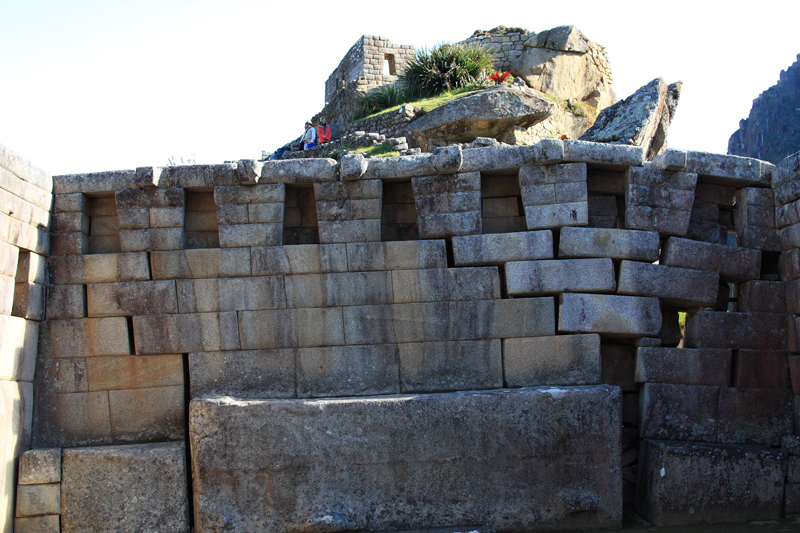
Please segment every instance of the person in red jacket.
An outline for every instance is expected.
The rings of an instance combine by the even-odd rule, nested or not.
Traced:
[[[325,116],[320,118],[320,124],[316,127],[317,133],[318,143],[321,144],[325,143],[330,142],[331,138],[331,128],[327,124]]]

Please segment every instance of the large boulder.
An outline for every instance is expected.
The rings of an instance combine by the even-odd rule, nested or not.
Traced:
[[[413,121],[408,127],[406,134],[415,146],[424,148],[430,139],[438,139],[448,142],[470,142],[479,137],[500,138],[516,126],[529,127],[551,116],[553,104],[541,94],[525,87],[516,86],[510,87],[499,85],[477,93],[454,100]]]
[[[639,146],[645,149],[647,161],[658,155],[667,149],[667,131],[676,110],[680,95],[681,81],[669,85],[661,78],[657,78],[641,88],[629,97],[603,110],[592,127],[581,136],[579,140]]]

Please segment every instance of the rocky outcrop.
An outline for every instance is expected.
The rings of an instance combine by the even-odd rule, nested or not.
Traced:
[[[765,91],[754,101],[748,118],[740,121],[738,130],[730,137],[728,145],[728,154],[752,157],[776,163],[796,151],[800,145],[800,54],[798,60],[785,71],[781,72],[778,83]]]
[[[680,95],[681,81],[668,85],[662,78],[656,78],[627,98],[602,111],[593,125],[580,139],[586,141],[620,144],[644,147],[648,161],[667,149],[667,131],[676,110]]]
[[[500,138],[516,126],[527,128],[551,116],[553,104],[541,94],[525,87],[495,86],[484,91],[452,101],[415,120],[409,125],[406,135],[412,145],[424,148],[430,139],[438,139],[450,142],[470,142],[479,137],[487,137]]]

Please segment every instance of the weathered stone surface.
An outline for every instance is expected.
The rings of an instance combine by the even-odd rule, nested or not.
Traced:
[[[208,395],[223,395],[244,398],[294,398],[296,391],[295,368],[295,351],[291,349],[269,350],[212,352],[189,353],[190,394],[192,399]]]
[[[239,320],[241,333],[241,346],[244,350],[344,345],[344,330],[342,322],[342,308],[338,307],[329,308],[315,308],[251,311],[241,311]],[[239,349],[237,348],[218,348],[215,350]],[[211,350],[196,350],[200,351],[213,351]]]
[[[720,389],[719,414],[717,442],[735,444],[759,444],[771,446],[779,446],[783,436],[791,434],[793,425],[792,416],[792,393],[787,389],[764,389],[724,387]]]
[[[16,510],[16,516],[21,517],[25,517],[45,515],[60,514],[61,510],[61,483],[52,483],[50,484],[24,485],[17,485]]]
[[[89,284],[87,288],[87,308],[89,317],[99,317],[145,315],[177,313],[178,309],[175,281],[151,281],[93,284]]]
[[[789,368],[789,360],[786,352],[751,350],[739,350],[735,351],[733,385],[737,387],[756,388],[773,388],[786,389],[791,387]]]
[[[240,346],[236,312],[221,312],[219,313],[200,313],[173,315],[150,315],[133,317],[133,329],[136,351],[138,355],[159,354],[170,354],[203,351],[238,350]]]
[[[19,473],[18,484],[23,485],[56,483],[60,483],[61,479],[61,450],[57,448],[51,448],[49,449],[38,449],[26,451],[20,458],[19,463]]]
[[[656,336],[661,328],[662,319],[659,298],[593,294],[564,293],[559,296],[558,317],[558,331],[568,333],[596,333],[617,337],[642,336]]]
[[[109,390],[110,419],[113,442],[117,444],[167,440],[176,440],[184,438],[185,424],[185,415],[184,386],[175,386],[140,389]]]
[[[85,357],[107,355],[126,355],[130,354],[130,348],[127,324],[125,317],[111,317],[45,321],[40,325],[39,357],[52,358]]]
[[[476,390],[503,387],[503,364],[500,339],[488,340],[411,343],[399,344],[400,380],[400,392],[438,392],[462,390]]]
[[[391,344],[386,345],[320,347],[316,348],[301,348],[297,350],[297,396],[301,398],[339,396],[361,396],[387,394],[395,394],[399,392],[398,375],[398,346]]]
[[[13,305],[11,309],[11,314],[23,318],[39,321],[44,318],[45,290],[45,286],[40,284],[24,282],[19,282],[14,285],[13,296]]]
[[[428,241],[401,241],[374,243],[347,243],[347,269],[352,272],[383,270],[399,270],[441,268],[447,268],[447,260],[445,244],[444,240],[432,240]]]
[[[191,188],[210,187],[222,185],[238,185],[240,181],[236,169],[236,163],[226,163],[211,165],[190,165],[170,166],[161,169],[158,188]]]
[[[267,161],[263,163],[261,174],[256,180],[258,184],[294,183],[312,183],[326,181],[337,181],[339,174],[336,161],[332,159],[314,159],[296,159]]]
[[[524,387],[544,385],[583,385],[600,383],[601,374],[600,335],[590,335],[565,335],[530,338],[504,339],[503,344],[504,379],[508,387]]]
[[[462,147],[459,145],[436,148],[433,152],[433,163],[434,167],[439,174],[454,174],[460,171],[463,163]]]
[[[776,187],[787,181],[796,177],[800,177],[800,152],[796,152],[783,159],[783,160],[774,167],[772,174],[772,187]]]
[[[558,228],[570,226],[583,226],[588,224],[588,207],[586,201],[555,204],[534,205],[525,207],[525,213],[526,223],[529,230],[553,228]]]
[[[800,224],[794,224],[779,230],[780,247],[783,252],[787,252],[793,249],[800,248]]]
[[[428,176],[435,173],[436,171],[433,165],[433,158],[432,154],[421,154],[408,156],[390,157],[372,158],[368,160],[368,166],[361,179],[381,179],[386,180],[401,179],[405,180],[412,177],[421,176]]]
[[[346,181],[358,180],[364,175],[368,167],[368,160],[361,154],[348,154],[343,156],[339,162],[339,172],[341,180]]]
[[[66,533],[91,530],[105,530],[110,523],[120,532],[158,531],[163,532],[189,532],[186,455],[184,443],[147,444],[70,449],[63,451],[62,516],[62,531]]]
[[[184,229],[180,227],[178,228],[158,228],[127,230],[119,230],[121,252],[128,252],[166,250],[178,250],[184,248]]]
[[[119,190],[132,189],[138,189],[135,170],[120,170],[118,171],[110,171],[90,173],[54,176],[53,179],[53,194],[59,194],[105,192],[111,192]]]
[[[449,340],[449,304],[445,302],[344,307],[344,322],[346,343],[350,345],[371,344],[382,344],[402,342],[420,342]]]
[[[723,348],[765,350],[787,350],[787,323],[785,315],[760,313],[731,313],[710,311],[687,314],[685,330],[685,343],[687,347],[704,348]]]
[[[730,281],[738,283],[759,278],[761,265],[761,250],[755,250],[689,240],[674,237],[670,237],[663,248],[660,263],[663,265],[691,269],[719,272],[721,281]]]
[[[58,394],[37,389],[37,396],[33,446],[38,447],[63,447],[107,445],[112,443],[108,396],[108,392],[81,392]]]
[[[434,239],[455,236],[481,234],[482,222],[479,209],[475,211],[460,212],[426,215],[418,215],[418,229],[420,238],[427,239]]]
[[[740,312],[783,313],[787,313],[787,287],[789,283],[759,280],[753,280],[740,285],[737,299]]]
[[[640,383],[662,383],[688,385],[727,386],[731,380],[732,358],[732,351],[725,349],[689,349],[650,347],[640,347],[636,351],[635,382]]]
[[[60,533],[60,515],[46,515],[46,516],[14,518],[14,531],[17,533]]]
[[[515,126],[527,128],[551,116],[553,104],[537,92],[527,88],[515,87],[495,86],[475,94],[460,98],[444,105],[411,122],[404,135],[412,139],[417,147],[425,147],[429,139],[434,138],[452,142],[469,142],[478,137],[500,137]]]
[[[88,250],[88,236],[80,232],[72,232],[68,233],[51,233],[50,236],[52,256],[66,256],[86,254]],[[22,243],[13,243],[25,247]]]
[[[0,379],[10,381],[32,381],[37,357],[37,351],[39,332],[39,326],[37,322],[0,314]]]
[[[620,265],[617,293],[623,295],[654,296],[660,298],[664,303],[681,307],[689,307],[712,306],[716,303],[719,284],[719,274],[715,272],[710,272],[671,267],[657,264],[623,260]]]
[[[602,110],[591,128],[579,138],[584,141],[611,143],[644,147],[648,161],[666,149],[667,130],[671,122],[680,96],[681,82],[668,85],[662,78],[656,78],[627,98]]]
[[[320,221],[318,226],[320,243],[324,244],[333,243],[380,242],[381,232],[380,216],[376,218],[367,220],[348,220],[332,222]]]
[[[512,296],[557,294],[565,292],[581,292],[585,293],[604,292],[614,292],[616,285],[613,261],[607,258],[579,259],[549,260],[509,262],[506,266],[506,285],[508,294]]]
[[[251,272],[251,256],[249,248],[229,248],[225,249],[198,249],[175,251],[155,251],[150,253],[153,279],[196,278],[219,278],[249,276]]]
[[[506,170],[514,172],[521,166],[537,163],[548,164],[560,162],[563,156],[563,147],[559,139],[543,139],[535,145],[485,147],[481,148],[463,150],[462,155],[463,161],[460,171],[465,172]]]
[[[53,285],[48,288],[46,302],[47,320],[73,318],[81,318],[86,316],[85,289],[83,285]]]
[[[496,299],[501,297],[499,276],[497,267],[459,267],[461,268],[438,269],[395,270],[391,272],[391,284],[393,288],[394,302],[399,303]]]
[[[781,205],[775,208],[775,226],[780,229],[790,225],[800,223],[800,200],[796,200],[792,202],[784,205]]]
[[[492,525],[499,530],[519,530],[546,527],[572,529],[588,527],[621,527],[619,391],[607,386],[564,389],[543,388],[496,392],[449,393],[339,400],[239,402],[231,398],[205,399],[191,403],[190,428],[196,496],[196,528],[206,530],[223,520],[235,530],[285,531],[300,528],[350,530],[409,529],[452,526],[467,523]],[[407,479],[400,487],[390,481],[401,464]],[[280,502],[269,497],[271,487],[281,489]],[[264,475],[272,476],[272,485],[263,484]],[[456,487],[471,487],[468,495]],[[576,438],[589,433],[594,439]],[[314,494],[313,502],[302,495]],[[418,502],[426,501],[424,513]],[[558,417],[544,414],[558,412]]]
[[[653,383],[646,383],[641,392],[641,419],[639,427],[641,437],[669,440],[716,442],[719,408],[720,387]]]
[[[800,198],[800,177],[796,177],[786,182],[775,188],[775,197],[776,205],[783,205],[791,203]]]
[[[636,502],[637,510],[646,520],[658,526],[673,526],[708,523],[713,524],[778,519],[782,516],[784,496],[785,454],[767,447],[700,444],[647,440],[640,460]]]
[[[86,359],[86,372],[89,391],[132,389],[184,385],[182,356],[178,353],[152,356],[98,357]]]
[[[263,162],[254,160],[243,160],[238,161],[236,166],[237,174],[241,182],[242,183],[252,185],[256,183],[257,178],[261,175],[261,171],[263,167]]]
[[[566,227],[561,230],[559,242],[558,258],[605,257],[613,259],[625,259],[652,262],[658,260],[660,239],[658,232],[617,229]]]
[[[135,253],[53,257],[49,259],[49,270],[53,285],[63,285],[148,280],[150,277],[147,252]]]
[[[757,186],[770,187],[770,174],[763,171],[763,166],[772,164],[760,160],[743,157],[695,151],[685,151],[686,157],[686,162],[681,171],[695,173],[703,176],[702,181],[739,188]],[[665,168],[670,157],[668,152],[653,159],[651,166],[655,168]]]
[[[251,248],[252,262],[252,275],[260,275],[297,274],[343,272],[348,270],[346,248],[344,244],[315,245],[299,245]]]
[[[293,275],[284,277],[287,307],[294,308],[329,307],[352,305],[367,305],[389,303],[393,303],[392,290],[392,274],[383,270],[379,272],[348,272],[340,273]]]
[[[259,276],[259,277],[177,280],[178,307],[181,313],[200,313],[245,310],[286,308],[286,301],[283,276]]]
[[[601,360],[601,372],[600,383],[617,386],[624,392],[638,392],[639,388],[638,384],[634,381],[634,377],[636,353],[636,347],[631,345],[623,344],[611,344],[606,342],[601,344],[600,350]],[[638,420],[634,423],[638,424]]]
[[[552,232],[548,230],[534,231],[478,235],[456,237],[452,238],[454,262],[458,266],[501,265],[509,261],[523,261],[543,259],[549,259],[553,257],[553,245]]]
[[[626,208],[625,221],[625,227],[628,229],[636,229],[648,231],[656,231],[665,235],[680,236],[687,234],[692,213],[688,210],[679,210],[635,205],[631,205]]]

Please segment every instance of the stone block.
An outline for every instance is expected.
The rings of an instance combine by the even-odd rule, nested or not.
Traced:
[[[800,154],[796,152],[785,158],[774,167],[772,174],[772,187],[776,187],[787,181],[796,177],[800,177]]]
[[[540,297],[536,298],[524,298],[454,302],[449,303],[450,339],[455,340],[526,337],[555,336],[555,318],[554,301],[552,297]]]
[[[113,523],[117,531],[151,531],[183,533],[189,531],[186,452],[183,442],[83,448],[64,450],[63,457],[62,510],[62,532],[67,533],[80,531],[103,530]],[[108,484],[110,478],[115,482]]]
[[[53,194],[53,213],[72,212],[84,212],[88,213],[87,197],[78,191],[77,193],[61,194]]]
[[[775,208],[775,227],[781,229],[791,225],[800,223],[800,200],[796,200],[792,202],[784,205],[781,205]]]
[[[588,204],[584,201],[579,202],[565,203],[557,203],[545,205],[533,205],[525,206],[525,213],[527,228],[530,230],[539,229],[556,228],[570,226],[584,226],[588,224]]]
[[[631,345],[619,344],[602,343],[600,348],[601,370],[600,383],[617,386],[624,392],[638,392],[638,385],[634,380],[636,352],[636,347]]]
[[[400,388],[401,392],[439,392],[461,390],[476,390],[503,387],[503,362],[500,339],[488,340],[432,342],[399,344]]]
[[[318,222],[320,244],[334,243],[380,242],[381,230],[381,223],[379,215],[377,218],[364,220],[320,221]]]
[[[51,247],[51,252],[53,256],[60,256],[79,255],[86,254],[88,250],[88,235],[78,232],[71,233],[50,233]]]
[[[6,316],[11,315],[14,308],[15,292],[15,282],[13,277],[9,276],[0,276],[0,316]]]
[[[462,268],[438,269],[397,270],[391,272],[391,284],[394,288],[394,302],[399,303],[496,299],[501,297],[499,276],[497,267],[460,267]]]
[[[800,515],[800,483],[786,483],[785,488],[785,506],[784,510],[786,518],[787,517]]]
[[[197,249],[176,251],[150,252],[153,279],[196,278],[220,278],[249,276],[251,272],[251,252],[249,248],[228,248],[224,249]]]
[[[636,350],[635,382],[640,383],[660,383],[686,385],[698,385],[723,387],[729,385],[731,381],[732,363],[732,351],[725,349],[695,349],[648,347],[641,347]]]
[[[782,438],[781,447],[783,452],[791,456],[800,456],[800,436],[789,435]]]
[[[133,317],[133,333],[137,355],[184,353],[204,351],[238,350],[240,346],[238,325],[236,312],[222,312],[218,313],[200,313],[173,315],[149,315]]]
[[[91,284],[86,287],[88,317],[100,317],[146,315],[178,313],[178,303],[174,281],[162,280],[164,281],[149,281]]]
[[[81,392],[58,394],[37,390],[37,399],[34,423],[34,447],[67,447],[108,445],[112,443],[108,392]],[[46,401],[42,401],[45,394],[50,394]]]
[[[731,313],[710,311],[687,314],[685,329],[685,343],[686,347],[703,348],[723,348],[783,351],[787,349],[787,323],[785,315],[760,313]]]
[[[792,483],[800,483],[800,458],[793,456],[788,456],[787,482]]]
[[[343,308],[346,345],[352,345],[409,342],[441,341],[449,339],[449,305],[445,302],[428,303],[394,304],[347,307]]]
[[[658,260],[659,252],[659,236],[657,232],[614,229],[568,227],[562,229],[559,242],[558,257],[609,257],[613,259],[627,259],[652,262]]]
[[[665,209],[685,211],[691,211],[694,203],[694,189],[685,190],[663,186],[653,185],[641,185],[631,182],[628,186],[626,193],[626,206],[642,206]],[[632,167],[629,171],[640,170],[646,170],[653,171],[653,169],[645,169],[641,167]]]
[[[278,309],[286,307],[286,298],[284,290],[284,279],[280,276],[259,276],[246,278],[193,279],[177,280],[178,307],[181,313],[200,313],[262,309]]]
[[[79,318],[83,318],[86,314],[85,289],[84,285],[53,285],[48,288],[46,303],[46,312],[48,320],[58,319]]]
[[[117,190],[115,193],[115,202],[117,211],[124,209],[178,207],[183,207],[185,203],[185,190],[182,188],[161,188],[145,190],[138,188],[134,188],[127,190]]]
[[[20,256],[20,250],[16,247],[3,241],[0,241],[0,276],[2,276],[14,278],[17,274],[18,264]]]
[[[286,402],[264,400],[243,402],[223,397],[192,402],[190,420],[196,502],[196,527],[201,531],[213,526],[217,516],[224,515],[236,529],[282,531],[303,527],[369,530],[437,528],[481,523],[499,530],[526,530],[544,527],[567,529],[621,526],[619,391],[613,388],[597,386],[555,390],[551,388]],[[261,480],[267,471],[274,472],[272,487],[280,488],[285,501],[297,502],[290,509],[269,497],[271,488]],[[405,482],[394,484],[397,468],[403,469]],[[317,496],[312,504],[301,496],[310,490]],[[239,487],[250,487],[245,498]],[[283,465],[279,471],[273,470],[277,460]],[[416,430],[408,432],[410,420]],[[471,487],[466,493],[457,487]]]
[[[42,323],[40,327],[39,353],[41,358],[51,358],[88,357],[106,355],[129,355],[130,347],[126,318],[122,317],[110,317],[108,318],[96,318],[57,320],[50,320]]]
[[[164,440],[178,440],[184,438],[185,417],[184,387],[182,385],[168,387],[116,390],[109,390],[110,418],[113,443],[131,443]]]
[[[636,502],[637,512],[648,521],[659,527],[743,522],[757,520],[778,520],[782,517],[784,498],[784,476],[786,469],[786,458],[780,451],[758,446],[738,446],[657,441],[647,440],[644,447],[644,453],[640,460]]]
[[[360,179],[402,180],[419,176],[429,176],[435,173],[436,171],[433,165],[433,158],[432,154],[416,155],[397,157],[391,157],[373,158],[369,159],[367,168]]]
[[[564,161],[576,161],[605,166],[615,169],[619,167],[636,166],[641,165],[644,159],[644,151],[642,147],[573,140],[565,140],[563,144],[564,153],[563,157]]]
[[[150,270],[148,262],[148,254],[144,252],[139,253],[109,254],[75,256],[53,257],[49,259],[49,269],[53,285],[63,285],[146,280],[150,279]]]
[[[347,267],[351,272],[384,270],[401,270],[439,268],[447,268],[447,260],[445,244],[444,240],[431,240],[429,241],[402,241],[371,243],[350,243],[346,244],[347,256]]]
[[[258,246],[273,246],[282,244],[283,234],[283,223],[269,223],[259,224],[251,223],[249,224],[225,225],[219,226],[219,237],[220,247],[225,248],[232,248]]]
[[[738,283],[759,278],[761,263],[761,251],[757,250],[700,242],[672,237],[667,240],[662,252],[660,263],[663,265],[691,269],[719,272],[721,280]]]
[[[581,259],[549,260],[509,262],[506,266],[506,284],[508,294],[512,296],[557,294],[565,292],[613,292],[616,288],[616,284],[612,260],[607,258]]]
[[[759,444],[769,446],[780,446],[783,435],[790,435],[793,429],[792,410],[792,392],[787,389],[764,389],[729,387],[720,388],[717,442],[731,444]]]
[[[654,383],[646,383],[641,390],[640,411],[641,420],[639,427],[641,438],[650,439],[713,442],[717,442],[717,431],[719,412],[720,387]]]
[[[312,274],[285,276],[284,280],[287,307],[293,308],[330,307],[339,306],[380,304],[393,302],[392,289],[392,273],[385,271],[379,272],[354,272],[323,274]]]
[[[800,279],[800,249],[794,249],[780,254],[779,265],[779,269],[782,281],[788,281]]]
[[[24,282],[19,282],[15,284],[13,292],[13,304],[11,314],[19,317],[38,321],[44,319],[45,290],[45,286],[40,284]]]
[[[179,250],[183,248],[184,242],[184,231],[182,227],[179,228],[158,228],[131,230],[119,230],[120,244],[121,252],[151,251],[162,250]]]
[[[386,345],[318,347],[297,349],[297,396],[301,398],[340,396],[366,396],[386,394],[396,394],[400,391],[398,381],[398,346],[393,344]]]
[[[658,168],[654,166],[647,167],[637,166],[632,166],[626,170],[627,195],[636,190],[630,187],[647,187],[660,189],[665,192],[657,193],[658,198],[653,198],[658,204],[645,203],[641,205],[649,205],[674,209],[691,209],[693,201],[676,205],[672,203],[678,201],[683,202],[686,198],[677,191],[684,191],[691,192],[692,197],[697,184],[697,173],[672,171]]]
[[[263,163],[261,174],[257,179],[257,184],[278,184],[283,183],[298,184],[322,182],[332,182],[338,180],[337,162],[332,159],[312,158],[314,159],[300,159],[267,161]]]
[[[162,168],[158,188],[208,188],[223,185],[236,185],[240,183],[236,169],[236,163],[227,163],[211,165],[187,165],[173,166]]]
[[[553,257],[553,239],[551,230],[505,233],[452,237],[454,262],[456,266],[502,265],[509,261],[528,261],[542,259],[549,259]]]
[[[746,204],[737,204],[734,214],[734,220],[736,229],[741,229],[750,226],[754,226],[772,228],[776,228],[776,209],[772,206],[766,206]]]
[[[149,223],[151,228],[160,228],[179,227],[184,224],[185,216],[184,207],[164,207],[162,208],[151,208],[149,211]]]
[[[174,386],[182,386],[184,382],[182,357],[179,353],[150,356],[100,357],[86,359],[86,373],[89,391],[131,389]]]
[[[252,204],[247,206],[247,211],[249,223],[283,223],[284,219],[284,212],[283,203],[262,203],[260,204]]]
[[[317,202],[332,201],[339,202],[347,200],[381,199],[383,194],[382,184],[382,180],[361,180],[353,182],[348,182],[314,183],[314,190],[315,198]]]
[[[341,181],[350,181],[360,179],[366,171],[368,167],[368,160],[361,154],[346,154],[348,155],[343,155],[339,162],[339,169]]]
[[[800,352],[800,317],[795,317],[789,316],[787,319],[787,328],[788,332],[787,339],[787,344],[789,352]]]
[[[89,233],[89,224],[90,220],[88,215],[82,212],[71,212],[67,213],[57,213],[52,216],[50,227],[51,231],[64,233],[69,232],[81,232],[88,235]]]
[[[30,517],[14,518],[14,531],[17,533],[60,533],[60,515],[45,515],[47,516]]]
[[[479,172],[468,172],[451,175],[430,175],[422,177],[414,177],[412,180],[412,187],[415,198],[429,195],[453,193],[474,192],[479,192],[481,181]],[[479,202],[474,208],[480,209]]]
[[[753,186],[770,187],[770,181],[769,168],[771,164],[752,158],[695,151],[686,151],[686,165],[682,168],[686,172],[691,172],[701,175],[705,181],[739,188]],[[663,167],[664,156],[659,156],[653,160],[652,165],[656,167]]]
[[[344,345],[344,328],[342,322],[342,308],[332,307],[330,308],[312,308],[277,310],[240,311],[239,318],[241,337],[241,348],[245,350]],[[184,350],[187,351],[214,351],[239,348],[218,348],[214,350]]]
[[[565,333],[596,333],[613,337],[627,337],[656,336],[661,328],[662,318],[659,298],[595,294],[564,293],[559,296],[558,317],[558,331]]]
[[[791,284],[786,284],[782,282],[758,280],[753,280],[740,285],[737,299],[739,311],[743,312],[760,313],[787,313],[787,295],[787,287],[791,287]],[[796,313],[800,313],[800,310],[789,312]]]
[[[26,485],[56,483],[61,483],[61,450],[57,448],[52,448],[48,449],[40,449],[30,450],[23,453],[19,460],[19,472],[18,485]],[[60,514],[60,510],[56,514]]]
[[[691,307],[712,306],[716,303],[719,284],[719,273],[687,269],[634,261],[623,260],[620,265],[617,293],[622,295],[649,296],[659,297],[665,304],[681,307]]]
[[[311,244],[307,245],[299,245],[251,248],[252,264],[252,275],[260,275],[300,274],[319,273],[342,272],[348,271],[346,248],[345,244],[334,244],[318,245]]]
[[[135,170],[121,170],[117,171],[110,171],[67,175],[53,176],[53,194],[83,193],[106,192],[129,189],[138,189]]]
[[[524,387],[546,385],[583,385],[600,383],[601,373],[600,335],[566,335],[508,339],[503,340],[503,370],[506,387]]]
[[[210,395],[221,395],[242,398],[294,398],[296,394],[295,361],[295,349],[269,350],[210,352],[189,353],[190,395],[192,399]]]
[[[249,218],[248,207],[245,203],[240,205],[218,205],[216,208],[216,214],[218,226],[242,224],[247,224],[250,222]]]
[[[651,231],[655,231],[661,234],[671,236],[682,236],[687,234],[692,213],[688,210],[680,210],[639,205],[628,205],[626,209],[625,220],[625,228],[629,229]]]
[[[61,514],[61,483],[52,483],[50,484],[24,485],[17,485],[16,502],[16,517],[22,517]]]
[[[686,234],[687,238],[694,240],[726,245],[728,237],[728,230],[724,225],[699,221],[691,219]],[[740,232],[744,235],[744,229]]]
[[[419,235],[421,239],[433,239],[464,235],[473,235],[481,233],[482,221],[479,210],[472,211],[425,215],[419,214],[417,219]]]
[[[774,188],[776,205],[785,205],[794,201],[800,198],[800,177],[796,177]]]
[[[778,230],[774,228],[767,228],[755,226],[749,226],[737,231],[738,243],[741,247],[761,250],[775,252],[781,252],[780,235]]]
[[[218,186],[214,188],[214,201],[216,206],[229,205],[255,204],[274,203],[283,203],[285,200],[285,184],[271,184],[240,186],[242,185],[230,186]]]
[[[119,229],[129,230],[130,229],[150,229],[150,210],[146,208],[138,208],[136,209],[119,209],[117,213],[119,222]],[[89,233],[88,229],[85,233]]]
[[[793,249],[800,248],[800,224],[794,224],[779,230],[780,247],[783,252],[787,252]]]
[[[88,382],[86,372],[86,358],[70,358],[68,359],[49,359],[38,361],[36,365],[35,386],[38,391],[43,391],[47,393],[60,394],[80,392],[88,392]]]

